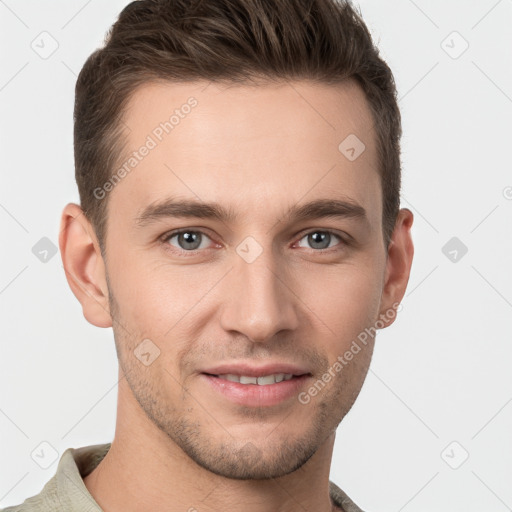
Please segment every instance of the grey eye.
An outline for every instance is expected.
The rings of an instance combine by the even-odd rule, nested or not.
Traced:
[[[310,248],[317,249],[325,249],[334,246],[330,244],[337,239],[339,240],[341,238],[336,235],[328,231],[321,231],[317,230],[319,231],[314,231],[304,236],[301,240],[306,240]],[[303,247],[300,243],[299,241],[299,245]]]
[[[176,233],[168,238],[168,242],[172,245],[186,251],[196,250],[200,248],[204,238],[208,239],[203,233],[196,231],[185,231]],[[177,242],[177,245],[171,242],[174,238]]]

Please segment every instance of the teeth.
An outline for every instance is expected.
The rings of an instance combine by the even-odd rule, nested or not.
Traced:
[[[241,376],[240,377],[240,381],[238,381],[242,384],[256,384],[258,383],[258,379],[257,377]]]
[[[218,375],[219,378],[233,382],[237,382],[243,384],[269,385],[292,379],[293,374],[289,374],[277,373],[279,374],[274,374],[256,377],[248,376],[241,376],[232,374],[228,374]]]
[[[275,376],[273,375],[269,375],[267,376],[258,377],[257,380],[257,384],[260,385],[267,385],[276,383]]]

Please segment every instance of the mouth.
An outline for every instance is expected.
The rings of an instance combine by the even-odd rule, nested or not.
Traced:
[[[226,381],[239,383],[243,385],[252,385],[265,386],[279,383],[284,381],[288,381],[294,378],[300,377],[302,375],[295,375],[287,373],[277,373],[265,375],[255,376],[231,374],[223,374],[219,375],[209,374],[205,373],[211,377],[215,377]]]
[[[295,397],[306,384],[313,375],[304,368],[290,365],[270,365],[258,368],[248,365],[224,365],[203,371],[200,375],[209,386],[210,390],[214,391],[215,395],[236,404],[248,407],[257,407],[272,406],[280,404]]]

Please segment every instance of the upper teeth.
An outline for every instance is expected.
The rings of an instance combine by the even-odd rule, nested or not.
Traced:
[[[229,381],[236,382],[243,384],[249,384],[268,385],[278,383],[284,380],[290,380],[293,376],[293,374],[289,374],[277,373],[279,374],[274,374],[256,377],[239,375],[229,374],[218,375],[218,377]]]

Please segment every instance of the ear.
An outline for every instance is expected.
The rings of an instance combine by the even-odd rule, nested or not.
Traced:
[[[84,316],[89,323],[99,327],[112,327],[112,321],[109,309],[108,296],[108,291],[105,268],[98,241],[93,228],[80,206],[73,203],[68,203],[62,212],[59,240],[60,251],[67,280],[72,291],[82,306]]]
[[[383,328],[391,325],[394,321],[396,317],[396,311],[405,293],[410,274],[414,252],[414,249],[410,230],[413,223],[413,214],[409,209],[403,208],[399,211],[388,249],[385,276],[381,300],[380,319],[384,324]]]

